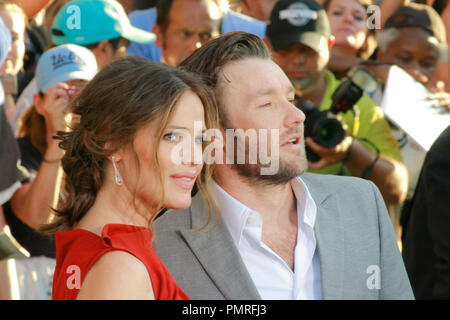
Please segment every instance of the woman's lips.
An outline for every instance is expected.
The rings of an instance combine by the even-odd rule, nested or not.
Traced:
[[[182,188],[187,190],[191,190],[194,186],[197,175],[192,173],[178,173],[170,176],[170,177],[175,184]]]

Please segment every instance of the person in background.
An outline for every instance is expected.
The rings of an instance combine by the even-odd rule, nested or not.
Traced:
[[[27,0],[9,0],[8,2],[16,4],[21,7],[26,14],[28,20],[30,20],[34,17],[43,9],[44,9],[50,5],[54,0],[35,0],[31,1]]]
[[[132,26],[122,6],[115,0],[74,0],[62,7],[56,16],[50,32],[52,41],[57,45],[70,43],[84,46],[91,50],[95,56],[100,69],[105,65],[119,58],[127,55],[127,48],[130,41],[141,43],[149,43],[154,42],[156,37],[153,33],[136,28]],[[78,21],[71,14],[72,10],[68,10],[69,6],[78,6],[80,14]],[[68,21],[74,22],[73,26],[68,24]],[[77,28],[77,23],[81,24]]]
[[[432,80],[436,88],[441,88],[441,91],[450,92],[450,52],[449,50],[447,61],[440,64],[437,68],[436,74]],[[436,11],[441,17],[443,21],[446,28],[447,44],[450,43],[450,0],[435,0],[433,3],[433,7]],[[450,110],[450,100],[446,109]]]
[[[4,102],[4,91],[3,86],[0,82],[0,167],[0,237],[4,237],[5,233],[4,228],[6,224],[3,213],[3,204],[7,202],[21,185],[21,181],[26,177],[20,169],[20,157],[19,148],[5,113]],[[0,66],[5,61],[8,54],[11,43],[11,34],[0,17]],[[0,253],[0,259],[7,258],[8,254],[2,251]]]
[[[120,3],[115,0],[76,0],[68,2],[62,6],[54,18],[49,17],[49,22],[53,21],[50,31],[51,42],[56,45],[69,44],[76,44],[90,49],[96,58],[98,67],[101,68],[114,60],[127,55],[127,48],[130,41],[136,41],[146,43],[151,42],[155,40],[155,35],[151,33],[132,27],[124,10]],[[37,92],[36,83],[33,79],[18,101],[18,107],[13,126],[16,132],[20,125],[21,117],[31,105],[32,98]],[[81,15],[77,17],[72,16],[72,11],[69,6],[77,6]],[[75,27],[78,21],[80,24],[80,28]],[[71,21],[74,25],[69,25],[67,21]],[[61,5],[58,1],[55,5]]]
[[[388,1],[358,0],[349,1],[345,0],[337,1],[323,0],[318,3],[327,10],[331,23],[332,33],[333,35],[336,27],[342,22],[348,25],[353,25],[349,31],[354,34],[347,39],[344,35],[343,47],[352,51],[356,48],[358,52],[349,54],[341,51],[339,44],[342,40],[338,38],[336,45],[332,49],[332,54],[329,61],[328,68],[336,74],[339,78],[343,78],[350,69],[369,59],[372,60],[376,58],[376,51],[377,47],[376,36],[383,28],[386,21],[397,9],[409,3],[409,0],[392,0]],[[345,3],[347,4],[347,13],[352,3],[355,10],[354,17],[346,16],[350,18],[342,20],[343,16],[335,16],[330,10],[330,5],[333,1],[336,5],[340,1],[342,10]],[[357,19],[358,16],[364,16],[363,21]],[[358,28],[360,33],[356,35]],[[343,32],[335,30],[340,34]]]
[[[29,180],[18,189],[4,207],[6,221],[10,225],[12,233],[25,248],[34,256],[44,255],[50,257],[54,257],[54,249],[52,245],[52,239],[39,235],[35,230],[39,225],[47,221],[50,215],[50,208],[54,204],[59,182],[58,175],[59,164],[63,153],[58,146],[58,141],[53,139],[57,132],[66,130],[66,116],[69,112],[68,108],[70,99],[84,86],[85,82],[93,78],[98,70],[94,55],[85,48],[74,45],[62,45],[46,51],[40,59],[36,72],[36,79],[39,92],[34,97],[34,105],[25,113],[18,140],[21,156],[21,162],[31,175]]]
[[[35,40],[29,42],[30,48],[27,54],[31,54],[33,57],[28,58],[30,64],[34,59],[34,66],[30,66],[29,74],[32,78],[20,94],[16,102],[16,114],[12,126],[14,133],[17,134],[21,117],[27,109],[33,105],[33,96],[38,92],[34,75],[38,60],[44,51],[55,46],[51,40],[50,33],[50,29],[57,13],[68,0],[55,0],[46,8],[42,26],[38,27],[34,26],[31,30],[28,29],[29,38],[33,38]]]
[[[17,79],[19,74],[23,68],[25,49],[25,43],[24,39],[27,22],[27,18],[22,8],[17,5],[4,0],[0,0],[0,16],[11,33],[12,39],[11,45],[6,60],[0,67],[0,73],[11,78],[10,82],[10,86],[6,87],[4,104],[5,112],[10,123],[12,126],[16,113],[16,108],[15,101],[17,97],[18,90]]]
[[[12,235],[17,241],[30,255],[29,259],[15,261],[15,272],[10,275],[21,279],[18,290],[20,299],[48,299],[50,295],[51,281],[55,263],[55,256],[54,237],[40,234],[36,229],[50,218],[50,208],[55,205],[60,185],[60,162],[63,152],[58,146],[58,142],[52,138],[57,132],[66,130],[66,115],[70,114],[68,107],[69,101],[82,87],[86,82],[93,78],[97,70],[95,58],[90,51],[85,48],[74,45],[62,45],[49,50],[44,53],[39,61],[36,73],[36,79],[39,92],[34,97],[34,105],[24,114],[24,121],[19,131],[21,136],[17,141],[19,146],[21,162],[29,174],[28,179],[24,180],[20,187],[4,205],[4,215]]]
[[[370,29],[368,23],[369,15],[368,8],[373,4],[372,0],[328,0],[323,2],[323,7],[326,11],[330,22],[331,33],[334,38],[334,44],[331,50],[331,55],[328,67],[330,71],[334,72],[337,78],[344,78],[349,70],[341,70],[339,66],[346,63],[346,58],[352,65],[357,57],[362,60],[368,60],[375,50],[376,46],[375,34],[376,28],[375,24]]]
[[[364,64],[360,66],[371,73],[378,82],[379,89],[372,94],[379,104],[384,97],[384,87],[387,81],[392,64],[401,68],[417,81],[430,90],[434,89],[432,80],[436,74],[439,63],[447,61],[448,47],[445,27],[443,21],[433,8],[424,4],[412,3],[397,10],[385,23],[385,27],[377,36],[379,48],[377,58],[377,64]],[[422,165],[426,154],[425,150],[400,128],[390,123],[392,131],[401,149],[402,158],[408,170],[409,181],[408,186],[407,201],[410,201],[416,187]],[[432,93],[429,99],[435,101],[437,106],[446,100],[441,100],[439,96],[434,98]],[[400,92],[397,94],[409,94],[406,92]]]
[[[151,229],[152,221],[163,208],[187,208],[191,202],[191,191],[195,182],[201,193],[208,197],[208,182],[212,172],[210,166],[203,167],[203,158],[196,159],[195,154],[203,150],[203,131],[217,126],[217,111],[212,94],[198,77],[185,71],[149,61],[139,57],[128,57],[118,60],[103,68],[74,101],[73,112],[80,116],[80,120],[69,133],[60,134],[61,146],[66,152],[62,161],[65,173],[65,192],[62,204],[56,211],[56,219],[44,229],[56,232],[57,260],[52,293],[52,299],[128,299],[165,300],[188,299],[187,295],[178,286],[156,254],[152,245],[153,233]],[[181,155],[176,149],[181,142],[192,152],[188,155],[185,148]],[[77,281],[69,271],[75,266]]]
[[[270,14],[273,8],[278,0],[242,0],[238,1],[240,4],[239,8],[241,13],[254,18],[267,24],[270,20]]]
[[[406,169],[402,161],[399,149],[381,109],[368,97],[364,95],[352,106],[354,112],[339,113],[343,123],[347,126],[345,138],[336,147],[328,148],[320,145],[309,136],[306,140],[306,145],[319,156],[320,160],[315,162],[309,161],[309,172],[340,175],[350,175],[367,179],[373,181],[381,191],[387,206],[403,202],[406,196],[408,178]],[[332,95],[341,83],[334,76],[326,67],[330,56],[330,49],[333,45],[328,17],[325,11],[313,0],[280,0],[272,11],[271,22],[268,27],[266,42],[271,49],[275,60],[285,72],[294,85],[298,97],[309,102],[321,111],[328,110],[332,107]],[[306,15],[314,18],[297,21],[288,17],[297,15],[299,10]],[[284,11],[284,15],[279,14]]]
[[[158,14],[156,23],[151,30],[157,35],[155,45],[161,49],[161,62],[165,63],[172,66],[176,66],[198,48],[211,39],[217,37],[220,33],[219,29],[220,27],[221,12],[214,2],[210,0],[163,0],[158,2],[157,9]]]
[[[235,31],[246,31],[264,38],[266,23],[230,10],[226,7],[219,7],[215,0],[160,0],[155,8],[135,11],[129,15],[132,25],[145,30],[153,30],[158,36],[157,42],[153,44],[141,44],[132,42],[127,53],[132,56],[141,56],[151,61],[164,62],[173,66],[179,63],[196,49],[210,39],[224,33]]]
[[[402,254],[408,274],[416,299],[450,299],[450,187],[450,125],[434,143],[428,152],[425,159],[415,194],[409,207],[403,211],[401,222],[403,229],[402,237],[403,243],[403,249]]]

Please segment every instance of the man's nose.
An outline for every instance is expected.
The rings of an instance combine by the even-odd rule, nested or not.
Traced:
[[[294,125],[299,125],[305,121],[306,117],[304,113],[297,106],[290,102],[286,104],[287,111],[285,119],[286,119],[286,124],[285,122],[286,127],[290,127]]]
[[[417,66],[412,66],[414,67],[409,68],[408,73],[417,81],[423,84],[423,85],[427,85],[429,81],[429,79],[427,75],[420,70]]]

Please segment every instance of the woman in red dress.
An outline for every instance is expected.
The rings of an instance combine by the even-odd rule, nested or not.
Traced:
[[[206,185],[211,175],[211,166],[203,166],[201,157],[203,144],[202,135],[204,130],[215,126],[217,122],[217,111],[212,94],[196,76],[184,71],[136,57],[128,57],[116,61],[103,68],[73,101],[73,112],[78,120],[70,132],[59,133],[60,147],[66,151],[62,161],[65,177],[65,189],[54,220],[42,229],[46,231],[56,231],[56,262],[52,299],[189,299],[177,285],[154,251],[152,244],[151,222],[163,208],[187,208],[191,201],[191,191],[195,182],[201,192],[208,198]]]

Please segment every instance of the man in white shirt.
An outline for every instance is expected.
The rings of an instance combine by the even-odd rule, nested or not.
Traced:
[[[224,161],[218,156],[211,190],[216,199],[222,217],[214,228],[200,229],[205,225],[208,211],[200,194],[195,196],[190,208],[179,213],[168,212],[154,222],[155,248],[159,256],[184,291],[193,299],[412,299],[413,295],[396,242],[393,228],[380,193],[373,183],[355,178],[317,175],[304,173],[307,166],[303,133],[304,114],[293,104],[295,91],[290,81],[278,65],[274,63],[269,51],[259,37],[246,33],[238,32],[224,35],[205,44],[182,63],[181,67],[202,75],[214,89],[218,102],[222,133],[226,133],[227,142],[223,144]],[[256,132],[257,148],[252,148],[251,131]],[[239,151],[245,151],[245,162],[239,161]],[[250,161],[255,150],[258,161]],[[239,145],[229,144],[230,133],[232,142],[237,141]]]

